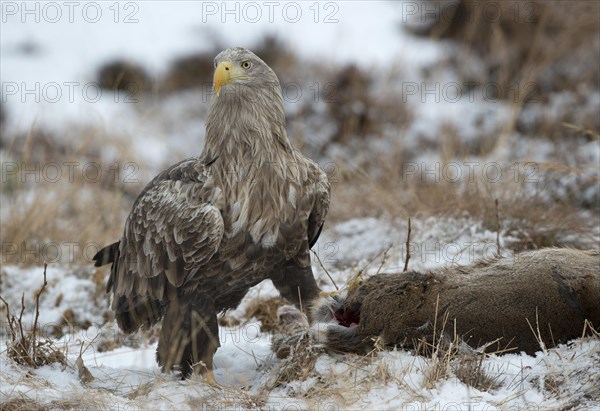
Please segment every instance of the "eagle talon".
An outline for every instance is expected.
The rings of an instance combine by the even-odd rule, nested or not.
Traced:
[[[217,387],[220,387],[220,385],[217,381],[212,370],[208,370],[210,371],[206,371],[203,375],[203,379],[206,384]]]

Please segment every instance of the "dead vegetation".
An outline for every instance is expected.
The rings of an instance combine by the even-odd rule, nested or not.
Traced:
[[[276,329],[278,318],[277,312],[280,307],[288,304],[286,301],[279,297],[271,297],[273,298],[261,299],[256,299],[250,302],[247,307],[244,316],[247,320],[254,319],[261,322],[261,331],[269,333]]]
[[[46,277],[46,264],[44,267],[44,281],[42,287],[36,292],[35,315],[31,329],[27,329],[26,325],[23,322],[23,314],[25,310],[24,297],[21,300],[21,309],[18,316],[12,312],[8,303],[1,296],[0,299],[6,306],[6,323],[3,324],[10,339],[7,348],[7,354],[9,358],[18,364],[33,368],[37,368],[44,365],[58,363],[64,366],[67,365],[63,352],[56,348],[51,340],[46,336],[42,332],[38,327],[39,309],[39,297],[44,291],[47,284]]]
[[[317,359],[324,351],[318,347],[314,346],[308,335],[307,333],[295,339],[295,343],[289,347],[288,355],[283,358],[280,363],[276,365],[276,369],[273,372],[267,389],[271,390],[278,386],[295,381],[304,381],[310,376],[314,375],[314,367]],[[278,353],[283,352],[279,348]]]
[[[592,12],[578,2],[569,12],[567,22],[556,21],[556,7],[530,1],[538,15],[527,24],[501,20],[487,25],[481,19],[465,26],[454,18],[436,23],[421,34],[455,41],[491,66],[481,83],[530,79],[524,72],[536,73],[553,87],[543,89],[552,96],[565,92],[582,94],[557,106],[549,100],[516,102],[516,118],[465,142],[455,123],[430,131],[434,137],[405,141],[404,133],[413,122],[413,109],[403,102],[401,93],[390,85],[407,80],[399,70],[379,78],[369,69],[351,65],[336,68],[302,60],[274,36],[266,36],[254,48],[278,72],[283,83],[293,82],[303,87],[305,95],[289,116],[289,133],[295,144],[329,170],[333,188],[332,206],[328,216],[328,225],[356,217],[379,216],[406,217],[454,216],[467,214],[493,228],[495,198],[502,206],[502,229],[516,239],[509,247],[516,250],[556,246],[588,247],[597,240],[589,218],[599,218],[600,206],[599,177],[592,160],[572,155],[583,142],[598,141],[600,126],[592,94],[598,89],[593,76],[559,76],[574,50],[581,49],[593,57],[599,53],[591,35],[596,28],[591,21]],[[3,208],[10,209],[11,218],[2,219],[3,257],[7,263],[39,264],[52,259],[43,249],[50,242],[104,245],[118,236],[126,214],[145,181],[124,185],[124,166],[130,162],[144,168],[125,136],[115,136],[96,129],[76,127],[60,139],[52,131],[33,128],[27,135],[2,135],[1,147],[19,171],[15,175],[3,167]],[[148,72],[124,61],[108,63],[99,73],[107,87],[118,88],[127,82],[160,94],[190,90],[211,82],[213,52],[182,56],[156,85],[150,85]],[[524,138],[551,138],[557,143],[546,164],[535,161],[535,148],[521,155],[518,151],[500,161],[499,154],[519,144],[505,137],[515,132]],[[75,161],[82,167],[91,163],[99,164],[103,172],[102,178],[86,178],[77,168],[73,182],[65,178],[70,169],[62,167],[63,179],[52,181],[54,169],[48,165]],[[465,179],[469,170],[462,164],[476,157],[480,167],[493,163],[502,167],[502,179],[495,182],[482,175],[479,167],[474,179]],[[459,54],[453,61],[438,63],[457,71],[469,65]],[[460,164],[463,179],[456,180],[443,174],[453,164]],[[40,182],[32,182],[32,175],[23,175],[22,170],[35,170],[39,166]],[[420,173],[426,168],[439,170],[436,181]],[[120,156],[109,160],[102,151],[110,145]],[[590,30],[574,31],[573,20],[589,26]],[[78,251],[75,260],[89,262],[89,257]],[[565,38],[552,47],[540,47],[558,38]],[[113,165],[119,164],[121,175],[116,180]],[[325,138],[311,140],[312,134],[326,134]],[[543,52],[554,53],[539,59],[535,55]],[[590,107],[592,116],[579,115]],[[374,143],[386,148],[373,151]],[[480,17],[480,8],[470,11]],[[501,52],[507,47],[519,51]],[[590,87],[578,87],[582,80]],[[585,66],[594,72],[595,64]],[[414,165],[419,172],[410,173]]]
[[[295,55],[288,45],[275,35],[271,34],[267,34],[261,39],[257,43],[253,48],[256,54],[262,58],[276,73],[281,73],[282,78],[280,79],[284,84],[291,79],[284,73],[289,72],[290,68],[299,62],[298,56]]]
[[[0,411],[33,411],[74,410],[81,409],[82,404],[91,409],[101,409],[109,407],[105,400],[96,395],[91,395],[88,393],[82,393],[67,399],[47,400],[43,398],[28,398],[26,395],[21,398],[14,398],[0,402]]]
[[[422,338],[415,345],[415,354],[425,356],[427,361],[424,371],[423,386],[428,389],[432,389],[442,380],[454,377],[466,385],[482,391],[494,391],[502,385],[501,375],[493,375],[488,369],[488,365],[485,360],[491,355],[504,352],[486,353],[484,349],[472,349],[457,335],[455,326],[451,332],[452,325],[448,323],[448,315],[439,317],[439,322],[436,313],[436,322],[433,326],[433,340]]]
[[[1,223],[2,257],[4,263],[14,263],[22,265],[36,265],[59,262],[69,263],[90,261],[96,249],[119,234],[128,205],[141,188],[141,177],[144,167],[121,136],[111,136],[104,132],[86,127],[73,127],[63,137],[51,132],[32,128],[27,135],[2,136],[3,154],[8,158],[2,163],[2,208],[10,211],[10,218],[3,218]],[[120,153],[120,157],[106,158],[103,152],[107,143]]]
[[[399,389],[411,395],[412,401],[428,401],[418,389],[434,390],[448,380],[456,379],[462,383],[479,391],[493,393],[510,385],[510,375],[506,375],[503,369],[493,369],[490,355],[477,350],[466,351],[457,338],[446,338],[448,329],[453,327],[442,317],[434,327],[440,330],[434,340],[423,340],[413,354],[401,351],[389,352],[376,341],[373,351],[364,356],[353,354],[327,356],[321,346],[317,345],[308,333],[304,317],[286,311],[286,307],[300,313],[295,307],[287,306],[278,308],[275,330],[287,333],[282,346],[287,344],[288,350],[276,363],[265,368],[264,385],[254,390],[246,388],[210,386],[194,383],[196,388],[185,397],[189,407],[227,407],[260,408],[276,403],[282,394],[310,407],[325,406],[350,406],[372,390]],[[102,408],[118,400],[141,407],[148,406],[155,401],[157,392],[163,392],[174,384],[171,376],[155,376],[147,382],[141,382],[124,390],[96,389],[94,384],[122,386],[122,382],[103,375],[93,364],[82,364],[83,344],[77,359],[72,367],[85,390],[66,395],[64,399],[46,400],[23,394],[6,398],[1,404],[2,409],[75,409],[84,402]],[[536,389],[576,406],[581,406],[593,400],[598,393],[596,388],[597,378],[593,373],[583,377],[576,371],[562,371],[553,365],[558,355],[551,349],[544,351],[543,361],[548,361],[548,373],[528,376],[523,384],[529,384]],[[583,390],[576,396],[566,388],[574,385],[569,381],[577,378],[590,380]],[[331,362],[331,370],[326,372],[322,365],[317,368],[317,361]],[[36,368],[31,362],[21,362],[24,367]],[[40,379],[34,372],[28,380]],[[58,363],[66,367],[65,357]],[[278,305],[278,301],[273,300],[271,305]],[[594,339],[600,336],[594,330]],[[34,383],[22,380],[21,384]],[[44,291],[42,286],[37,295]],[[268,310],[270,316],[273,310]]]
[[[494,391],[500,388],[503,384],[504,379],[501,374],[495,374],[490,371],[489,367],[489,363],[485,361],[489,354],[474,351],[469,353],[461,352],[459,340],[455,340],[452,344],[442,343],[440,340],[435,347],[429,347],[428,349],[431,353],[427,358],[427,365],[424,370],[424,375],[423,386],[428,389],[434,388],[442,381],[451,378],[455,378],[464,384],[480,391]]]
[[[598,2],[582,0],[574,1],[559,0],[555,1],[500,2],[492,0],[477,1],[463,0],[448,2],[437,0],[425,0],[423,8],[431,11],[425,20],[423,11],[410,27],[415,34],[437,39],[450,39],[463,46],[461,51],[448,60],[439,64],[451,66],[466,81],[481,85],[494,85],[492,98],[512,101],[518,114],[515,119],[518,130],[524,134],[542,136],[559,140],[576,135],[572,130],[565,130],[561,124],[573,123],[585,129],[600,130],[600,125],[594,104],[585,103],[598,89],[599,79],[597,63],[600,52],[600,21],[598,17],[600,10]],[[474,73],[469,64],[463,63],[475,54],[483,64],[484,70]],[[558,96],[572,101],[557,108],[555,98]],[[575,70],[572,61],[578,62]],[[553,116],[547,115],[552,110]]]
[[[168,72],[160,84],[159,90],[166,93],[170,93],[193,89],[199,89],[203,91],[208,92],[212,86],[213,64],[213,60],[216,54],[210,52],[205,53],[197,53],[180,57],[173,61]]]
[[[589,218],[598,218],[600,200],[595,200],[600,192],[595,188],[583,190],[587,183],[596,188],[600,182],[597,175],[592,174],[580,181],[579,190],[572,186],[573,196],[557,198],[551,193],[563,193],[568,180],[563,183],[557,183],[577,168],[555,164],[551,179],[541,171],[529,182],[527,172],[514,177],[514,164],[507,164],[504,168],[499,162],[477,162],[478,172],[473,179],[466,178],[468,170],[462,161],[429,163],[407,162],[406,167],[414,167],[415,173],[411,174],[390,165],[381,176],[370,175],[365,169],[350,168],[338,162],[332,192],[332,208],[329,215],[330,221],[344,221],[351,218],[388,215],[406,220],[410,216],[417,218],[436,216],[460,217],[466,215],[483,222],[483,227],[496,232],[495,202],[497,198],[501,211],[501,229],[508,238],[506,246],[515,251],[557,246],[570,246],[578,248],[596,247],[595,228]],[[481,174],[482,167],[501,167],[502,180],[492,181]],[[444,177],[443,169],[460,169],[464,176],[459,182]],[[427,175],[423,173],[424,167],[437,167],[440,172]],[[539,170],[542,166],[534,162],[525,165],[531,170]],[[556,191],[551,186],[551,180],[557,181]],[[586,200],[589,207],[581,207]],[[433,182],[435,176],[440,179]]]
[[[453,372],[460,381],[469,386],[482,391],[493,391],[498,389],[502,386],[501,376],[497,375],[492,375],[489,373],[488,366],[484,363],[485,355],[481,354],[476,354],[478,355],[463,356],[456,359],[453,365]]]
[[[152,87],[150,77],[143,67],[137,64],[124,60],[116,60],[106,64],[99,69],[97,82],[100,87],[110,90],[118,90],[127,92],[131,98],[139,98],[141,94],[150,91]]]
[[[528,79],[536,84],[543,93],[564,89],[564,85],[576,87],[579,83],[598,82],[598,74],[591,64],[586,72],[577,76],[577,82],[573,84],[575,73],[566,71],[565,65],[575,56],[581,57],[583,49],[589,53],[585,58],[593,59],[589,47],[598,52],[597,34],[600,30],[600,22],[597,17],[600,12],[598,2],[561,0],[550,2],[539,0],[524,2],[499,2],[491,0],[478,1],[464,0],[445,2],[437,0],[426,0],[428,10],[435,10],[428,14],[428,23],[412,25],[412,32],[438,39],[451,39],[467,46],[469,50],[484,58],[488,71],[486,80],[505,85],[516,79]]]
[[[392,89],[385,93],[371,71],[355,66],[329,67],[302,61],[274,37],[267,37],[254,50],[276,71],[284,83],[320,84],[318,98],[300,102],[303,106],[290,116],[290,135],[303,150],[317,154],[321,164],[333,164],[333,196],[328,225],[351,218],[387,215],[404,219],[469,215],[496,232],[498,220],[508,249],[519,250],[556,246],[597,247],[597,235],[590,221],[599,217],[598,173],[583,174],[579,158],[565,159],[563,153],[574,152],[582,143],[599,141],[600,125],[593,94],[598,89],[598,2],[494,2],[508,18],[489,23],[481,18],[487,0],[472,4],[460,0],[456,14],[470,8],[478,18],[467,25],[459,17],[436,23],[420,34],[463,44],[461,52],[429,69],[432,81],[440,70],[452,69],[462,80],[499,85],[493,98],[514,103],[515,117],[495,132],[482,132],[473,140],[465,143],[458,127],[444,124],[434,141],[404,141],[403,134],[413,120],[411,110]],[[10,207],[10,218],[2,218],[3,263],[39,265],[52,256],[42,250],[50,242],[104,245],[120,235],[124,216],[142,185],[124,184],[108,172],[93,184],[80,173],[66,184],[52,182],[52,174],[38,184],[20,175],[8,175],[3,167],[2,205]],[[189,406],[264,407],[270,391],[284,387],[296,397],[312,400],[333,397],[352,407],[368,387],[393,384],[412,390],[402,379],[417,362],[403,369],[375,351],[366,356],[349,355],[333,357],[336,364],[348,364],[347,385],[339,386],[340,374],[321,374],[314,367],[323,352],[304,336],[287,341],[267,390],[255,396],[242,389],[216,390],[209,397],[189,397]],[[0,147],[22,169],[31,170],[55,162],[100,162],[105,172],[113,163],[105,158],[102,150],[108,145],[118,152],[120,165],[136,159],[126,136],[109,135],[101,130],[74,128],[62,140],[50,131],[33,127],[25,136],[2,135]],[[530,163],[538,170],[535,183],[527,179],[533,169],[519,169],[517,180],[509,162],[502,164],[504,179],[495,182],[478,174],[474,179],[455,182],[442,176],[439,182],[412,173],[406,167],[416,163],[421,172],[420,154],[438,153],[440,171],[450,164],[475,158],[497,161],[497,154],[511,145],[504,136],[518,132],[518,139],[548,139],[557,144],[550,163]],[[166,77],[155,80],[141,67],[125,62],[114,62],[99,70],[98,81],[105,87],[127,92],[136,89],[167,95],[211,85],[213,52],[193,54],[174,60]],[[431,389],[451,377],[484,392],[508,385],[501,371],[491,371],[487,354],[461,351],[459,341],[422,342],[424,386]],[[32,368],[52,363],[65,364],[65,357],[40,330],[22,327],[23,305],[20,314],[8,312],[6,325],[12,343],[6,354],[17,363]],[[562,392],[561,385],[582,376],[555,371],[532,379],[534,386],[551,396],[572,396],[571,408],[577,408],[582,398],[593,402],[600,398],[598,374],[588,373],[582,396]],[[82,402],[107,407],[92,396],[44,403],[28,398],[11,398],[0,403],[0,410],[78,408]],[[263,332],[276,331],[279,298],[252,302],[244,317],[260,320]],[[98,352],[125,346],[140,347],[140,339],[110,337],[97,346]],[[312,389],[294,391],[293,383],[313,378],[317,380]],[[132,398],[142,398],[163,380],[139,387]],[[468,63],[473,54],[484,61],[484,71],[472,71]],[[372,141],[378,139],[386,144],[385,155],[370,153]],[[240,326],[239,319],[226,316],[219,321],[222,326]],[[310,136],[324,129],[329,132],[327,140],[311,141]],[[72,311],[64,311],[65,325],[77,321]],[[335,157],[340,146],[356,157]],[[84,254],[76,253],[74,262],[90,263]],[[1,128],[6,125],[6,110],[0,105]],[[103,288],[105,279],[100,271],[95,281]],[[10,243],[18,246],[16,254],[5,246]],[[499,202],[500,219],[496,218],[495,199]],[[315,121],[315,129],[299,127]],[[560,183],[573,174],[572,184]],[[310,70],[310,83],[301,74]],[[415,390],[413,398],[426,400]],[[509,9],[519,4],[529,8]],[[398,132],[390,138],[390,127]],[[527,160],[531,153],[518,157]],[[22,250],[38,250],[28,254]]]
[[[350,133],[326,143],[321,152],[327,152],[333,143],[345,145],[347,151],[336,149],[332,159],[333,199],[328,221],[342,221],[356,217],[389,215],[405,219],[409,216],[422,217],[433,215],[457,216],[466,214],[486,222],[493,222],[493,203],[497,197],[502,206],[508,229],[521,237],[513,249],[527,249],[558,245],[588,247],[594,244],[594,230],[589,223],[590,214],[581,213],[582,209],[590,212],[596,219],[600,210],[600,179],[595,158],[591,153],[598,149],[589,141],[598,141],[600,124],[596,124],[598,104],[594,99],[599,91],[596,82],[581,90],[582,98],[558,106],[538,101],[510,101],[512,113],[507,122],[496,124],[493,128],[476,126],[473,137],[466,138],[459,127],[461,121],[442,123],[437,130],[434,126],[423,136],[404,136],[411,124],[410,106],[394,104],[399,122],[382,122],[396,125],[398,137],[387,137],[386,149],[379,151],[371,138],[382,134],[377,132]],[[378,118],[358,117],[354,114],[348,124],[382,123]],[[347,93],[348,103],[368,101],[365,97],[355,97],[364,87],[357,86],[353,93]],[[346,124],[345,116],[330,114],[337,124]],[[580,148],[585,144],[590,144],[590,158]],[[546,160],[539,161],[538,151],[547,151]],[[593,47],[586,43],[590,55],[600,55]],[[479,83],[483,85],[496,81],[487,77]],[[369,103],[375,107],[383,100],[378,94],[375,103]],[[488,123],[490,118],[480,118],[477,123]],[[470,64],[456,61],[459,68]],[[552,144],[545,144],[546,139],[552,140]],[[520,231],[531,232],[530,237]],[[337,104],[344,106],[344,99]],[[583,118],[582,112],[590,113]],[[386,111],[375,108],[378,113]]]
[[[373,79],[356,65],[347,65],[334,74],[330,80],[331,84],[336,86],[333,90],[323,90],[321,96],[327,104],[329,115],[337,126],[335,133],[330,140],[335,143],[347,143],[351,137],[371,135],[381,132],[376,128],[383,123],[375,120],[378,109],[374,104],[378,101],[372,94],[372,85]]]
[[[366,142],[373,139],[389,138],[394,132],[389,130],[400,130],[408,125],[413,119],[412,108],[403,100],[402,95],[391,87],[386,87],[387,83],[393,84],[403,79],[400,73],[394,71],[387,73],[385,78],[381,78],[372,71],[353,64],[348,64],[338,68],[334,67],[325,72],[317,80],[319,94],[315,100],[306,102],[313,105],[322,102],[326,107],[326,124],[333,130],[319,149],[319,154],[323,155],[338,146],[349,148],[354,146],[359,142]],[[302,114],[306,115],[310,109],[306,108]]]

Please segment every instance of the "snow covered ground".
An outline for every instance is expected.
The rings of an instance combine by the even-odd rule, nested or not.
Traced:
[[[575,150],[564,150],[547,140],[526,140],[517,133],[502,133],[503,125],[512,118],[511,104],[465,92],[455,99],[454,89],[442,86],[461,82],[448,71],[436,72],[439,99],[427,93],[422,70],[447,57],[455,45],[413,37],[400,29],[415,2],[344,1],[338,2],[102,2],[3,2],[0,30],[1,107],[5,113],[1,161],[22,161],[7,152],[14,138],[36,128],[50,131],[70,147],[79,147],[78,130],[93,128],[118,137],[139,156],[130,160],[142,163],[141,183],[145,182],[164,166],[190,154],[190,147],[202,147],[204,118],[196,116],[198,95],[182,93],[157,101],[129,104],[122,95],[99,89],[95,84],[98,67],[110,60],[124,57],[144,66],[154,78],[163,76],[172,60],[188,53],[237,46],[253,47],[264,35],[273,34],[305,61],[331,66],[353,63],[388,80],[373,85],[378,92],[402,93],[412,117],[405,129],[389,128],[384,137],[351,147],[335,147],[329,150],[350,162],[374,156],[390,156],[390,143],[398,141],[408,148],[436,140],[443,127],[454,126],[463,143],[470,143],[480,134],[501,135],[504,142],[487,158],[472,158],[479,162],[545,161],[557,155],[578,171],[544,185],[545,192],[564,198],[581,195],[582,201],[595,201],[599,188],[573,194],[570,188],[585,174],[598,175],[600,143],[595,139]],[[271,334],[261,331],[259,322],[245,317],[246,308],[256,299],[278,296],[270,281],[253,288],[239,307],[227,316],[243,321],[240,326],[220,327],[221,347],[215,356],[215,375],[220,387],[206,385],[201,376],[185,381],[160,373],[154,358],[156,343],[154,334],[123,337],[109,318],[103,276],[87,265],[71,261],[47,266],[48,287],[40,299],[40,324],[53,338],[55,347],[66,353],[67,362],[33,369],[15,363],[7,356],[7,334],[0,343],[0,405],[10,407],[145,409],[427,409],[597,409],[600,405],[600,340],[583,338],[532,357],[518,353],[485,358],[482,368],[498,383],[496,389],[479,390],[461,382],[453,372],[430,383],[425,376],[435,365],[433,360],[402,351],[380,352],[368,357],[319,353],[307,378],[270,386],[281,364],[270,349]],[[315,249],[322,263],[312,263],[320,286],[329,292],[364,268],[365,275],[402,270],[406,253],[406,221],[395,216],[383,215],[328,224]],[[450,264],[465,264],[496,252],[496,233],[465,212],[463,217],[415,216],[412,220],[410,269],[427,270]],[[42,266],[7,265],[4,259],[0,279],[1,295],[17,314],[24,294],[26,325],[33,321],[36,291],[42,286]],[[304,124],[296,119],[293,127],[306,127],[314,144],[327,139],[327,124]],[[430,149],[419,150],[413,164],[439,161],[444,153]],[[584,244],[599,245],[600,223],[592,217],[589,222],[596,234]],[[94,378],[81,382],[77,362],[82,348],[81,360]],[[500,231],[502,247],[517,241],[514,232]],[[119,155],[119,146],[102,146],[104,160]],[[11,218],[15,205],[3,201],[2,224]],[[287,113],[299,112],[301,106],[286,102]],[[481,69],[475,59],[465,63],[474,73]],[[592,110],[600,105],[598,97],[584,108]],[[29,201],[36,201],[34,185]]]
[[[101,319],[108,308],[108,297],[102,292],[103,284],[94,283],[92,269],[51,266],[47,271],[48,288],[40,300],[40,325],[51,332],[58,323],[65,336],[54,340],[54,345],[67,354],[67,364],[54,364],[32,369],[16,364],[7,357],[5,338],[0,345],[1,399],[6,404],[20,400],[51,408],[74,407],[124,409],[247,409],[472,409],[554,409],[559,408],[596,409],[600,399],[600,340],[591,338],[580,339],[553,349],[538,352],[535,357],[522,354],[492,355],[484,359],[481,367],[494,384],[492,389],[478,389],[462,382],[452,373],[432,381],[426,378],[438,364],[431,358],[421,357],[405,351],[379,352],[367,357],[318,353],[314,366],[307,378],[272,386],[281,364],[270,349],[271,333],[261,332],[261,322],[243,317],[249,304],[257,299],[278,296],[269,280],[253,288],[238,308],[227,317],[241,319],[241,325],[220,328],[221,347],[215,357],[215,375],[220,387],[207,385],[200,376],[183,382],[174,375],[161,374],[155,360],[156,338],[151,334],[129,337],[121,335],[112,320],[106,323]],[[341,286],[360,269],[367,275],[379,272],[398,272],[403,264],[405,250],[394,233],[402,232],[402,223],[358,219],[335,226],[332,232],[344,238],[335,248],[320,254],[323,266],[315,262],[313,267],[322,289],[334,291],[332,280]],[[413,241],[424,247],[411,249],[411,269],[423,269],[470,261],[491,255],[495,249],[495,234],[482,229],[473,221],[438,221],[435,228],[432,221],[415,221]],[[36,292],[42,285],[42,269],[7,266],[3,268],[3,294],[14,311],[19,307],[22,293],[26,308],[24,318],[27,324],[32,322]],[[70,319],[78,324],[88,320],[91,325],[84,331],[61,320],[66,309],[71,311]],[[81,359],[93,377],[89,381],[81,382],[77,360],[83,350]],[[380,251],[388,247],[383,238],[393,245],[382,262]],[[370,244],[371,249],[363,249],[357,244]],[[106,350],[111,343],[118,348]],[[440,239],[449,246],[441,247]]]

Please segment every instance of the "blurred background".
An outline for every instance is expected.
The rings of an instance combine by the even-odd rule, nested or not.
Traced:
[[[600,239],[599,174],[600,150],[600,28],[598,1],[430,1],[240,2],[130,2],[108,3],[2,2],[1,49],[1,128],[0,153],[2,164],[1,236],[3,264],[38,265],[46,261],[65,264],[88,264],[97,247],[119,238],[125,219],[139,191],[158,171],[179,160],[202,152],[205,116],[212,89],[213,58],[222,48],[245,46],[263,58],[279,76],[283,89],[289,138],[296,147],[319,163],[332,180],[332,205],[323,237],[337,244],[335,264],[342,265],[380,253],[383,248],[406,241],[406,220],[411,216],[418,238],[449,242],[464,234],[500,232],[507,251],[552,246],[597,247]]]

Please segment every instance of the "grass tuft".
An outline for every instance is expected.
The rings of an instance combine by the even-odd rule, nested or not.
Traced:
[[[8,357],[18,364],[34,368],[38,368],[45,365],[57,363],[67,367],[66,358],[62,351],[58,350],[50,339],[44,336],[38,328],[39,310],[39,298],[47,284],[46,277],[46,265],[44,268],[44,282],[41,288],[36,294],[36,304],[35,317],[31,330],[27,330],[23,323],[23,314],[25,310],[24,299],[24,295],[21,300],[21,310],[18,316],[11,312],[9,305],[1,296],[0,299],[6,306],[6,324],[4,325],[11,341],[8,343],[7,350]]]

